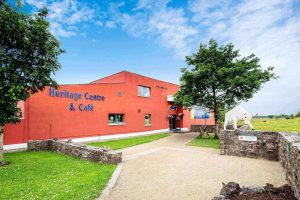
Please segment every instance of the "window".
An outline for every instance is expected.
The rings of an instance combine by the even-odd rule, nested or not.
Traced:
[[[150,93],[150,87],[140,86],[138,86],[138,96],[146,97],[150,97],[151,96]]]
[[[151,125],[151,114],[145,114],[145,125],[147,126]]]
[[[108,121],[109,119],[109,124],[123,124],[124,122],[124,114],[109,114]]]

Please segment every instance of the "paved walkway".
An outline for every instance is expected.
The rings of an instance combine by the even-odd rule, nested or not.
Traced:
[[[278,186],[285,183],[283,172],[278,162],[229,156],[223,156],[219,155],[219,150],[204,148],[185,146],[185,144],[197,136],[197,133],[188,133],[186,134],[174,134],[171,136],[157,141],[128,148],[123,150],[123,154],[124,162],[122,166],[121,172],[114,186],[109,193],[104,199],[109,200],[209,200],[214,196],[218,195],[222,186],[222,182],[236,181],[242,185],[264,185],[268,182]]]

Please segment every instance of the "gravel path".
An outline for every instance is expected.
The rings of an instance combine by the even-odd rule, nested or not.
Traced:
[[[186,146],[184,145],[198,135],[195,133],[188,133],[186,134],[174,134],[171,136],[157,141],[128,148],[123,150],[123,156],[124,160],[121,172],[114,186],[109,192],[108,196],[103,199],[109,200],[204,200],[208,200],[219,194],[223,182],[235,181],[242,185],[264,185],[268,182],[276,186],[279,186],[285,183],[285,178],[279,163],[265,160],[226,156],[219,155],[219,150]]]

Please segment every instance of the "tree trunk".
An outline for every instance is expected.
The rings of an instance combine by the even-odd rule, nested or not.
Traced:
[[[214,96],[213,100],[214,112],[215,128],[215,134],[214,138],[218,139],[219,138],[218,134],[219,130],[218,117],[217,101],[216,96],[216,91],[214,86],[213,89],[213,96]]]
[[[214,138],[218,139],[219,137],[219,130],[218,115],[216,109],[215,109],[214,113],[215,127],[215,134]]]
[[[3,163],[4,162],[3,153],[3,138],[2,127],[0,124],[0,163]]]

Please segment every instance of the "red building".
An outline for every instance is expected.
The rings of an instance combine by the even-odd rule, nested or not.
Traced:
[[[23,118],[19,124],[7,124],[4,128],[4,139],[5,149],[19,148],[26,147],[26,142],[30,140],[56,138],[67,139],[73,139],[73,141],[87,141],[137,135],[147,134],[166,131],[170,129],[180,128],[189,129],[192,124],[203,124],[204,120],[192,120],[190,111],[182,108],[174,106],[173,99],[171,95],[175,94],[179,87],[178,85],[124,71],[92,82],[88,84],[80,84],[60,85],[59,89],[48,88],[31,96],[23,105]],[[206,120],[206,124],[213,124],[215,120],[211,117]]]

